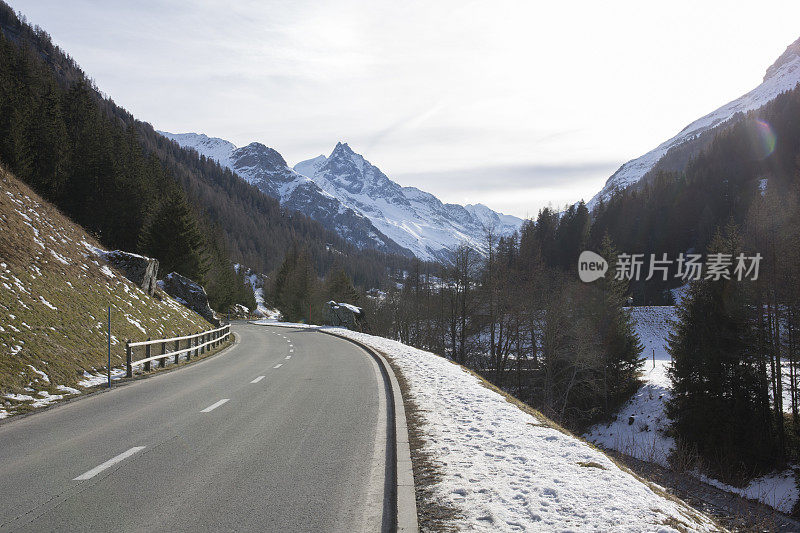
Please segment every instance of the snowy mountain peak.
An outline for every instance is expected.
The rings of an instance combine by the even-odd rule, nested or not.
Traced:
[[[747,112],[761,108],[782,93],[793,90],[800,82],[800,38],[788,47],[784,53],[768,68],[762,84],[741,97],[725,105],[688,125],[675,136],[639,158],[626,162],[610,177],[601,191],[595,195],[587,205],[591,211],[602,200],[607,200],[616,192],[636,183],[657,166],[670,150],[679,146],[686,148],[684,158],[696,155],[702,147],[702,143],[698,141],[702,135],[724,125],[733,119],[737,120]]]
[[[393,203],[406,203],[401,187],[392,181],[376,167],[359,154],[353,151],[347,143],[338,142],[328,158],[317,158],[296,164],[294,170],[309,177],[325,190],[332,194],[336,195],[336,190],[343,189],[350,194],[360,194],[371,196],[381,191],[380,195],[386,198],[392,198]]]
[[[390,179],[377,167],[351,149],[349,145],[339,142],[328,158],[320,157],[298,163],[293,169],[310,178],[325,191],[338,198],[371,220],[376,227],[400,245],[412,251],[419,257],[425,259],[443,259],[462,242],[478,249],[483,249],[485,227],[493,227],[498,235],[510,235],[522,225],[522,219],[499,214],[484,206],[471,210],[459,205],[443,203],[433,195],[414,187],[402,187]]]
[[[229,159],[231,154],[236,148],[235,144],[223,139],[214,137],[210,137],[205,134],[191,133],[174,134],[162,131],[157,132],[163,136],[178,143],[181,147],[191,148],[203,155],[218,162],[224,167],[229,167]]]
[[[779,70],[786,65],[796,62],[800,56],[800,38],[799,38],[788,46],[782,55],[768,68],[764,77],[764,82],[777,75]]]
[[[330,156],[330,158],[339,157],[348,157],[356,154],[355,153],[346,142],[337,142],[335,147]]]

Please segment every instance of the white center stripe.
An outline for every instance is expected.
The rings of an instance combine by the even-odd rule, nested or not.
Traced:
[[[138,447],[134,447],[105,462],[98,466],[73,479],[75,480],[86,480],[90,479],[101,472],[131,456],[145,448],[143,445]]]
[[[289,352],[292,353],[295,351],[292,349],[290,349]]]
[[[289,355],[285,357],[286,360],[291,359],[291,357],[293,356]]]
[[[265,378],[265,376],[261,375],[263,376],[258,376],[258,377],[251,381],[251,383],[257,383]]]
[[[212,411],[218,407],[229,401],[229,399],[223,399],[202,410],[200,411],[203,413],[211,412]]]
[[[282,365],[283,364],[278,364],[276,365],[272,368],[276,369],[281,367]]]

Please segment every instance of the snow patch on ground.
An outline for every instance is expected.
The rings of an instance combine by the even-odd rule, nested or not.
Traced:
[[[59,310],[42,296],[39,297],[39,298],[42,303],[49,308],[56,311]]]
[[[744,488],[734,487],[703,475],[697,475],[704,482],[726,491],[738,494],[746,498],[760,501],[786,514],[790,514],[800,495],[798,491],[794,473],[790,468],[782,472],[773,473],[754,479]]]
[[[39,375],[41,380],[47,383],[51,383],[49,377],[46,373],[41,371],[37,369],[32,365],[29,364],[28,367],[32,369],[32,371]]]
[[[107,372],[99,372],[92,374],[86,371],[83,374],[84,379],[77,382],[77,385],[81,387],[88,388],[104,384],[107,384],[108,380]],[[112,368],[111,375],[112,381],[122,379],[126,374],[126,370],[121,368]]]

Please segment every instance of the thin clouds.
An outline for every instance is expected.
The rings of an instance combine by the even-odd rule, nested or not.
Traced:
[[[588,201],[592,194],[601,187],[607,177],[620,165],[616,162],[599,161],[571,164],[502,165],[433,172],[409,173],[398,175],[397,179],[402,183],[422,188],[440,197],[443,201],[453,203],[483,203],[501,212],[522,217],[535,216],[539,209],[548,206],[559,208],[582,199]]]
[[[520,216],[550,202],[556,205],[592,196],[620,163],[645,153],[695,119],[757,86],[766,68],[797,36],[800,2],[775,0],[769,10],[753,2],[674,0],[669,9],[632,0],[621,0],[611,8],[598,2],[548,3],[507,0],[374,1],[346,0],[206,0],[182,5],[166,0],[121,1],[8,0],[32,22],[44,28],[115,101],[159,129],[176,132],[194,131],[225,138],[240,146],[256,140],[275,148],[291,163],[329,152],[338,140],[346,141],[401,184],[418,186],[448,201],[479,201]]]
[[[434,172],[422,172],[401,174],[396,177],[402,181],[435,183],[439,186],[477,190],[490,185],[493,190],[515,190],[532,188],[567,186],[577,183],[592,182],[596,181],[598,176],[608,176],[618,167],[620,163],[603,161],[571,164],[556,164],[502,165]]]

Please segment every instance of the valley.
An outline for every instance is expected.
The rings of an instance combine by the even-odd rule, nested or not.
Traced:
[[[578,35],[574,51],[561,36],[547,53],[533,41],[558,26],[538,7],[551,28],[518,31],[517,20],[540,20],[521,4],[498,10],[483,1],[445,9],[409,5],[413,25],[391,5],[203,3],[179,17],[173,5],[77,7],[72,14],[49,0],[31,6],[0,0],[0,450],[0,531],[80,530],[387,531],[794,531],[800,525],[800,38],[772,57],[757,49],[766,70],[745,94],[691,122],[676,135],[620,166],[618,143],[651,143],[655,126],[633,141],[608,119],[617,112],[633,124],[648,109],[661,132],[678,123],[659,112],[671,102],[642,102],[637,76],[669,84],[672,74],[620,52],[610,37]],[[712,80],[712,39],[698,41],[696,53],[658,36],[638,43],[657,48],[665,65],[677,58]],[[47,33],[25,10],[49,20],[43,4],[64,18],[107,16],[104,27]],[[596,84],[579,90],[563,68],[588,54]],[[616,169],[603,184],[574,177],[575,168],[595,173],[610,160]],[[420,32],[423,51],[407,35],[387,39],[393,24]],[[710,109],[733,97],[696,91]],[[611,66],[624,59],[631,69],[623,83]],[[617,24],[606,12],[595,15],[610,28]],[[695,102],[690,89],[672,98]],[[629,23],[638,13],[617,14]]]

